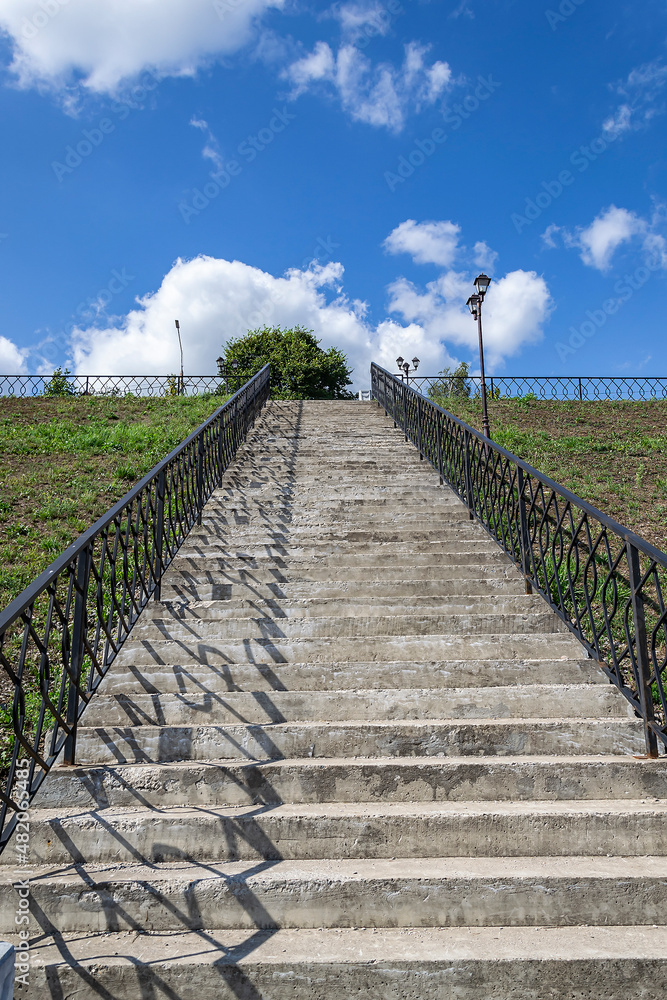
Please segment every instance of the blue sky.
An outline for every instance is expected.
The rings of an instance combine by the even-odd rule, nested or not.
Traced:
[[[619,0],[560,0],[544,4],[530,0],[341,0],[335,4],[280,0],[0,0],[0,98],[3,126],[0,202],[0,369],[46,373],[59,364],[87,373],[170,373],[179,364],[173,319],[181,320],[187,374],[212,372],[223,341],[263,324],[305,325],[349,355],[361,387],[372,359],[390,366],[397,354],[420,357],[425,374],[464,359],[476,366],[476,327],[464,306],[476,274],[485,268],[494,278],[485,306],[485,340],[492,374],[667,374],[664,307],[667,267],[666,121],[667,101],[667,9],[663,0],[646,0],[641,9]]]

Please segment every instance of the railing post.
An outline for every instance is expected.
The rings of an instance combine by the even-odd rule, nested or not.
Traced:
[[[437,438],[437,451],[438,471],[440,479],[440,485],[444,485],[443,466],[442,443],[442,416],[439,411],[435,411],[436,428]]]
[[[469,511],[469,516],[470,520],[474,520],[473,506],[472,475],[471,471],[470,450],[470,436],[469,432],[466,428],[464,431],[464,465],[465,481],[466,501]]]
[[[578,378],[579,401],[583,401],[582,383],[582,379]]]
[[[643,718],[647,757],[658,758],[658,750],[657,735],[650,726],[656,720],[652,696],[652,689],[649,655],[643,599],[641,593],[641,568],[638,549],[631,542],[626,541],[633,616],[635,634],[634,639],[639,701]]]
[[[422,429],[422,415],[421,396],[417,395],[417,409],[418,431],[418,440],[420,456],[420,461],[423,461],[423,452]]]
[[[197,523],[200,527],[202,523],[203,493],[204,493],[203,482],[204,445],[204,433],[199,435],[198,441],[197,462],[197,494],[198,512]]]
[[[524,491],[525,481],[524,472],[520,465],[517,468],[517,482],[520,522],[520,545],[522,568],[525,584],[525,593],[529,595],[533,593],[532,583],[529,579],[530,571],[530,561],[529,557],[530,547],[530,541],[528,529],[528,523]]]
[[[87,623],[87,599],[92,557],[92,543],[77,556],[73,623],[70,653],[68,697],[66,719],[68,734],[64,749],[64,764],[72,767],[75,763],[77,730],[79,710],[81,674],[84,655],[84,648]]]
[[[155,600],[159,602],[161,598],[161,581],[164,569],[163,562],[164,534],[164,509],[166,489],[166,471],[163,467],[158,475],[157,490],[157,502],[155,528],[155,535],[156,573],[157,581],[154,594]]]
[[[407,394],[404,383],[402,381],[401,386],[401,390],[403,398],[403,410],[404,422],[403,426],[405,438],[406,443],[408,440],[408,432],[407,409]]]

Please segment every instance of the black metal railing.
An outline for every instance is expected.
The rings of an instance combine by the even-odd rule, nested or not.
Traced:
[[[487,399],[500,399],[533,398],[538,400],[615,401],[627,400],[632,401],[667,399],[667,378],[657,377],[610,377],[486,376]],[[432,396],[437,400],[466,397],[473,398],[481,396],[481,380],[479,376],[441,375],[409,376],[409,385],[428,397]],[[399,373],[394,376],[405,381],[405,376]]]
[[[43,572],[40,577],[0,613],[0,675],[2,711],[1,745],[4,792],[0,784],[0,851],[4,848],[25,808],[58,758],[74,764],[78,720],[127,638],[143,609],[154,595],[159,600],[161,579],[194,524],[200,523],[203,508],[270,394],[270,370],[268,364],[157,466]],[[21,786],[25,783],[25,760],[29,762],[26,796],[16,794],[17,765],[21,762]]]
[[[374,364],[371,368],[372,395],[396,424],[468,507],[471,518],[477,519],[523,573],[528,593],[535,591],[542,596],[622,692],[643,721],[648,755],[657,757],[659,743],[667,749],[667,555],[420,394],[396,376]]]
[[[185,375],[182,382],[180,375],[74,375],[58,373],[55,378],[51,375],[0,375],[0,397],[35,397],[47,395],[96,396],[121,397],[130,395],[134,396],[167,397],[185,395],[226,394],[243,384],[232,377],[227,381],[220,375]]]

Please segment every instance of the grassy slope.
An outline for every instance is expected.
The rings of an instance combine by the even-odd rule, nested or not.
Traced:
[[[491,433],[495,441],[641,535],[663,550],[667,550],[667,402],[558,402],[496,400],[488,402]],[[479,401],[449,398],[441,401],[442,406],[481,431],[481,405]]]
[[[224,402],[224,396],[153,399],[66,398],[25,400],[0,398],[0,610],[16,596],[73,540],[128,491],[130,487]]]

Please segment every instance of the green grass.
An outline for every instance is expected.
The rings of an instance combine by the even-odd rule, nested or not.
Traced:
[[[7,606],[63,550],[225,401],[222,396],[201,396],[189,398],[135,399],[74,398],[21,400],[0,398],[0,608]]]
[[[661,549],[667,550],[667,401],[629,402],[598,402],[490,400],[489,417],[493,440],[534,467],[636,532]],[[479,400],[445,398],[440,405],[481,431],[481,406]]]

